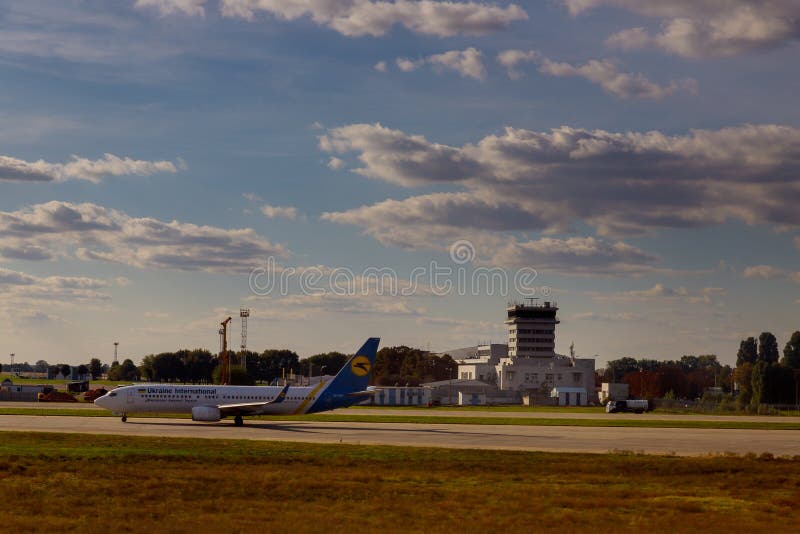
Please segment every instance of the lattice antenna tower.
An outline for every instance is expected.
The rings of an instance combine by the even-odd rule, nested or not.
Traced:
[[[247,335],[248,319],[250,316],[250,309],[246,308],[240,308],[241,330],[241,342],[240,346],[241,352],[241,361],[240,363],[243,368],[246,368],[246,359],[247,339]]]

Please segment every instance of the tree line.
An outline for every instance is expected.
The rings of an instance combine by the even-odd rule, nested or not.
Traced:
[[[628,357],[609,361],[600,379],[605,382],[619,382],[629,384],[631,395],[640,398],[670,398],[693,399],[701,397],[708,388],[713,387],[721,388],[723,392],[730,392],[732,388],[733,369],[728,365],[721,365],[716,355],[683,355],[680,360],[662,361],[647,359],[636,359]]]
[[[735,378],[739,388],[739,404],[756,408],[762,404],[797,404],[800,400],[800,331],[795,331],[784,347],[781,358],[776,337],[771,332],[764,332],[757,339],[750,337],[741,341],[737,357],[737,364]]]
[[[758,338],[750,337],[741,341],[737,356],[735,369],[728,365],[721,365],[716,355],[687,355],[676,361],[661,361],[646,359],[623,358],[610,361],[599,377],[606,382],[620,382],[629,384],[631,395],[642,398],[669,398],[692,399],[701,398],[710,387],[717,387],[724,393],[736,395],[737,402],[740,406],[755,409],[762,404],[800,404],[800,330],[793,333],[784,347],[782,358],[776,337],[771,332],[764,332]]]

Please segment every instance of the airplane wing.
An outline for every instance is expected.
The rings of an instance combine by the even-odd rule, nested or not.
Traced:
[[[218,407],[222,416],[256,413],[262,408],[269,405],[282,403],[286,396],[287,392],[290,387],[288,383],[275,398],[269,401],[264,402],[246,403],[219,405]]]

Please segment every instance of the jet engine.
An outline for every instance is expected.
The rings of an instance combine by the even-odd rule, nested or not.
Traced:
[[[221,420],[221,413],[219,408],[211,406],[197,406],[192,408],[192,421],[216,422]]]

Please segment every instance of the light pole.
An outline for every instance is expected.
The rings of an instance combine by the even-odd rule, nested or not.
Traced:
[[[11,353],[10,356],[10,374],[13,375],[14,373],[14,363],[15,353]]]

